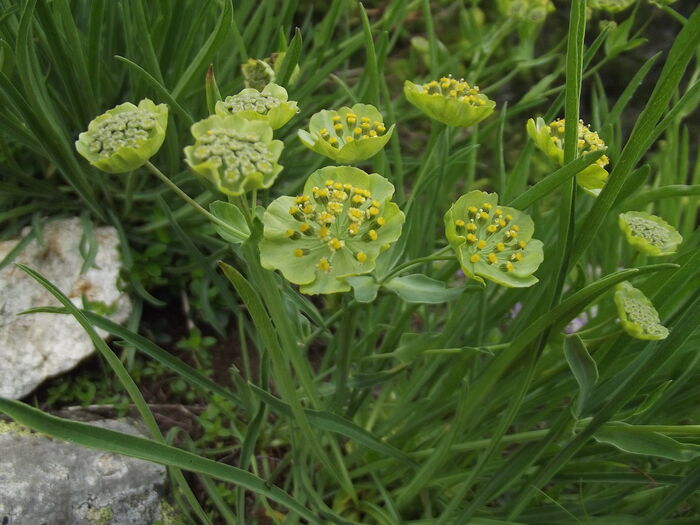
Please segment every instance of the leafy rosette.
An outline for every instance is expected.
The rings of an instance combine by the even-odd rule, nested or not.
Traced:
[[[462,127],[472,126],[488,117],[494,110],[496,103],[480,92],[478,86],[471,86],[463,79],[459,81],[451,77],[442,77],[439,81],[434,80],[424,84],[416,84],[410,81],[405,81],[404,88],[404,93],[409,102],[431,118],[449,126]]]
[[[483,284],[484,278],[507,287],[529,287],[539,281],[533,275],[543,260],[543,246],[541,241],[533,239],[534,225],[530,217],[517,209],[499,206],[497,194],[474,190],[460,197],[447,212],[444,217],[446,236],[455,253],[465,275]]]
[[[250,120],[234,115],[224,116],[213,115],[194,124],[190,129],[195,140],[194,144],[184,148],[186,161],[192,170],[208,179],[222,192],[231,195],[239,195],[254,189],[269,188],[282,168],[277,162],[283,148],[283,143],[278,140],[272,140],[273,130],[265,121]]]
[[[131,171],[142,166],[160,149],[165,137],[168,119],[168,107],[164,104],[155,105],[150,99],[142,99],[137,106],[131,103],[123,103],[97,117],[89,123],[88,130],[80,134],[75,144],[77,151],[94,166],[103,171],[110,173],[122,173]]]
[[[287,123],[298,111],[297,102],[288,100],[287,90],[277,84],[269,83],[262,91],[252,88],[247,88],[235,95],[229,96],[222,101],[217,102],[215,110],[217,114],[222,116],[235,115],[251,120],[265,120],[274,131]]]
[[[638,251],[651,256],[666,256],[675,253],[683,239],[676,229],[661,218],[645,212],[629,211],[618,216],[618,223],[628,242]]]
[[[260,246],[261,264],[267,269],[280,270],[286,279],[300,286],[301,292],[308,294],[326,294],[349,291],[350,287],[345,278],[369,273],[374,269],[378,255],[400,236],[405,217],[396,204],[390,201],[394,191],[394,186],[378,174],[369,174],[357,168],[344,166],[321,168],[309,176],[301,195],[279,197],[269,205],[263,216],[264,230]]]
[[[550,158],[560,165],[564,165],[564,147],[565,125],[564,119],[557,119],[548,125],[541,117],[535,120],[529,119],[527,123],[527,130],[528,134],[538,148]],[[584,191],[594,196],[598,196],[605,185],[609,175],[605,167],[610,163],[607,155],[602,155],[597,161],[575,175],[577,183]],[[578,137],[577,141],[578,151],[580,155],[607,148],[605,144],[599,136],[581,121],[578,122]]]
[[[627,282],[622,282],[615,287],[614,300],[623,329],[632,337],[644,340],[656,340],[665,339],[669,333],[668,329],[661,324],[659,316],[651,301],[646,297],[644,293]]]
[[[342,164],[351,164],[363,161],[375,155],[384,148],[393,133],[394,125],[387,129],[384,124],[382,115],[374,106],[365,104],[356,104],[351,107],[342,107],[338,110],[322,110],[311,117],[309,125],[309,131],[299,130],[298,135],[304,145],[316,152]]]

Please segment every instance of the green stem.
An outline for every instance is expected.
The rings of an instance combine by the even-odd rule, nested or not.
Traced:
[[[148,170],[159,178],[164,183],[169,187],[180,197],[193,207],[197,211],[211,221],[234,234],[238,233],[230,227],[227,223],[212,214],[200,205],[200,204],[190,197],[154,165],[149,160],[145,165]]]
[[[448,246],[439,250],[432,255],[413,259],[394,268],[382,281],[383,284],[409,267],[433,261],[444,260],[455,260],[456,256],[446,256],[442,255],[452,247]]]

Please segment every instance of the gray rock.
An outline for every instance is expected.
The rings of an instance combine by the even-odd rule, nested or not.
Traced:
[[[34,307],[60,304],[41,285],[12,263],[0,271],[0,382],[0,396],[16,399],[26,396],[44,380],[70,370],[95,350],[87,334],[73,318],[66,315],[46,314],[16,315],[21,311]],[[83,231],[79,218],[57,220],[46,224],[43,230],[43,243],[32,240],[13,261],[24,264],[42,274],[82,308],[84,296],[90,303],[98,303],[104,307],[113,321],[122,322],[128,318],[131,306],[127,295],[117,288],[119,270],[121,265],[118,247],[118,236],[114,227],[100,227],[93,230],[98,249],[94,264],[82,274],[80,272],[84,262],[80,248]],[[4,259],[19,241],[0,242],[0,260]]]
[[[149,462],[81,447],[29,432],[19,425],[0,422],[0,523],[12,525],[151,525],[161,518],[161,495],[166,477],[166,467]],[[132,434],[140,434],[136,427],[123,420],[98,420],[90,424]]]

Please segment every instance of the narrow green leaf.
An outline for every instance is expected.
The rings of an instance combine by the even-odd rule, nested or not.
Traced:
[[[289,81],[293,73],[295,68],[298,64],[301,53],[302,43],[301,31],[296,27],[295,33],[285,54],[276,77],[276,83],[284,87],[288,87]]]
[[[21,402],[0,398],[0,410],[18,422],[38,432],[82,446],[141,459],[205,475],[241,486],[251,491],[269,498],[295,512],[312,523],[322,523],[316,516],[287,493],[250,473],[229,465],[204,458],[195,454],[161,443],[156,442],[140,437],[52,416]]]
[[[643,427],[636,427],[620,421],[613,421],[602,426],[593,436],[596,441],[612,445],[626,453],[658,457],[685,462],[700,457],[700,445],[682,443],[661,433],[645,431]]]
[[[599,376],[597,366],[595,361],[590,355],[584,343],[578,335],[574,334],[565,339],[564,344],[564,354],[567,362],[579,386],[579,392],[574,412],[577,417],[580,417],[593,387],[597,381]]]
[[[464,289],[461,288],[457,289],[447,288],[444,282],[434,279],[422,274],[413,274],[394,278],[389,281],[382,284],[382,287],[395,293],[407,303],[412,303],[437,304],[449,301],[457,297],[463,293]]]

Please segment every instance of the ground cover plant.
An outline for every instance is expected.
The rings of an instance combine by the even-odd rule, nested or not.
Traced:
[[[700,161],[698,157],[700,10],[690,1],[545,0],[333,2],[0,0],[0,152],[2,167],[0,223],[3,239],[17,236],[27,224],[26,244],[54,217],[80,215],[86,223],[114,225],[121,236],[122,282],[136,305],[125,327],[111,323],[97,305],[82,310],[33,268],[22,267],[63,304],[38,310],[76,318],[92,338],[100,357],[23,401],[0,399],[0,412],[37,431],[82,445],[167,464],[173,501],[185,523],[696,523],[700,518],[700,385],[698,311]],[[151,439],[129,436],[51,415],[75,403],[142,418]],[[108,345],[95,330],[112,334]],[[12,252],[0,265],[14,264]]]

